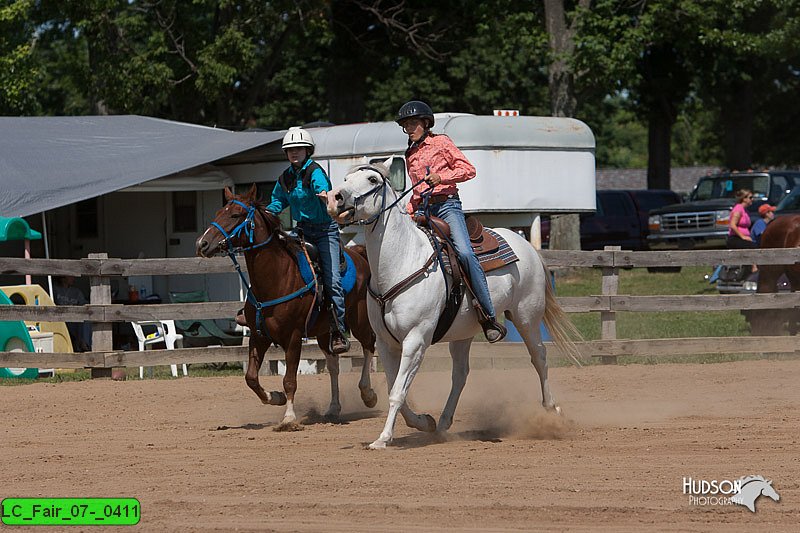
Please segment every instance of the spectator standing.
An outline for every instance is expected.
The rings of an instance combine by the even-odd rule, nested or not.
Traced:
[[[53,287],[53,299],[56,305],[69,305],[73,306],[84,305],[89,303],[83,292],[78,287],[74,286],[75,277],[67,275],[54,278],[55,283]],[[81,323],[77,322],[68,322],[66,323],[75,352],[91,351],[91,342],[92,330],[90,322],[86,321]]]

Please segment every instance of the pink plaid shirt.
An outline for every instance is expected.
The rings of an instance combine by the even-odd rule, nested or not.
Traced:
[[[446,135],[436,135],[428,134],[420,144],[409,149],[406,157],[407,169],[413,185],[417,185],[421,181],[429,174],[436,173],[440,175],[442,182],[433,189],[433,195],[450,195],[458,192],[457,183],[469,180],[476,176],[476,170],[463,154]],[[421,202],[420,190],[425,190],[425,185],[414,189],[410,200],[406,208],[409,214],[413,214]]]

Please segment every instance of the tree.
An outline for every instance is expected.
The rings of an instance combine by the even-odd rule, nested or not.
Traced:
[[[34,49],[33,28],[29,21],[34,0],[13,0],[0,7],[0,114],[5,115],[27,114],[36,112],[38,108],[35,97],[34,85],[39,74],[34,61]]]
[[[548,70],[548,75],[552,115],[558,117],[573,117],[576,109],[575,84],[575,73],[570,62],[575,49],[575,35],[582,13],[587,10],[592,0],[579,0],[577,8],[571,15],[571,21],[568,25],[567,17],[564,7],[564,0],[544,0],[545,21],[551,52],[551,59]],[[576,250],[580,249],[580,222],[577,214],[553,216],[551,223],[550,248],[555,249],[567,249]]]

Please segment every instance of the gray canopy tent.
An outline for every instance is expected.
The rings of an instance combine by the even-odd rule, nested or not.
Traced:
[[[192,177],[192,170],[204,175],[209,165],[226,158],[241,158],[241,154],[250,153],[281,138],[284,132],[237,132],[140,116],[85,116],[81,117],[0,117],[0,216],[9,217],[31,215],[161,178],[173,176]]]
[[[129,115],[107,116],[24,117],[0,117],[0,217],[22,217],[42,213],[45,257],[49,258],[48,236],[44,212],[87,199],[135,186],[151,190],[167,187],[193,188],[199,190],[218,188],[224,172],[215,169],[214,163],[224,160],[227,164],[258,162],[269,152],[266,147],[282,138],[284,131],[271,132],[257,131],[237,132],[147,117]],[[52,281],[48,279],[49,288],[52,295]]]

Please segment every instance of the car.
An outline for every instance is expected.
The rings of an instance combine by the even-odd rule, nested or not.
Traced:
[[[627,250],[648,250],[648,217],[651,210],[681,202],[680,195],[670,190],[640,189],[613,189],[596,191],[596,212],[580,214],[580,238],[582,250],[595,250],[602,249],[606,246],[619,246]],[[543,247],[549,247],[550,220],[544,219],[542,223],[542,233]]]
[[[734,196],[736,191],[743,188],[753,191],[754,201],[748,209],[752,221],[758,218],[758,207],[765,203],[776,205],[788,195],[800,182],[800,171],[780,170],[763,170],[765,171],[725,172],[703,177],[699,179],[687,201],[683,204],[669,206],[651,211],[648,224],[650,231],[648,238],[650,248],[659,249],[725,248],[727,239],[730,211],[735,202]]]

